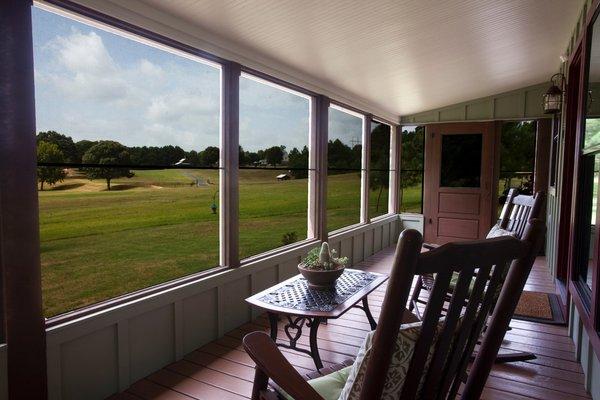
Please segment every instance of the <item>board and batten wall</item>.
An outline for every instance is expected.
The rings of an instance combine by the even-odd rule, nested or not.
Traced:
[[[511,91],[485,97],[428,111],[401,117],[401,124],[408,125],[442,122],[457,122],[526,119],[532,119],[549,118],[549,115],[543,113],[542,102],[542,97],[549,87],[549,83],[545,82]]]
[[[47,330],[47,342],[49,398],[53,400],[88,399],[102,399],[127,388],[133,383],[250,320],[261,312],[246,305],[244,299],[297,273],[296,265],[309,249],[318,244],[315,240],[293,248],[223,272],[125,304]],[[385,215],[369,223],[331,234],[329,243],[343,256],[349,257],[352,264],[356,264],[382,249],[395,243],[402,229],[413,228],[423,231],[423,216],[418,214]],[[0,363],[4,353],[0,347]],[[4,379],[0,375],[0,391]]]
[[[583,325],[578,311],[573,302],[570,303],[569,325],[569,336],[574,340],[576,357],[580,363],[585,375],[585,380],[584,384],[585,388],[591,395],[594,400],[600,399],[600,361],[593,350],[589,335]]]

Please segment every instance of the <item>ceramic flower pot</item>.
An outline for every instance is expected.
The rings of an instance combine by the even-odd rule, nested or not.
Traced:
[[[317,289],[328,289],[334,287],[337,279],[341,276],[344,271],[345,267],[340,265],[337,269],[331,270],[323,270],[309,269],[305,268],[303,264],[298,264],[298,270],[307,281],[309,285],[309,287]]]

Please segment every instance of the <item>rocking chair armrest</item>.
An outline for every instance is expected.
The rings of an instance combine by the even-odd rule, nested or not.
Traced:
[[[441,246],[440,245],[432,243],[424,243],[423,242],[422,247],[428,250],[432,250],[437,248]]]
[[[312,386],[310,386],[307,382],[289,362],[283,355],[271,338],[265,332],[252,332],[243,337],[243,344],[246,351],[256,364],[258,369],[271,379],[282,389],[296,400],[324,400]]]

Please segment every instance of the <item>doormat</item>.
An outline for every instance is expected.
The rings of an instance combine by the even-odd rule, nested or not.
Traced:
[[[560,297],[557,294],[531,291],[524,291],[522,294],[514,314],[515,319],[555,325],[566,325],[565,319],[562,312]]]

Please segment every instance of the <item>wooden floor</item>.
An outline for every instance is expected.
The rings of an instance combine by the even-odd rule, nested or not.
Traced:
[[[542,399],[547,400],[590,399],[584,388],[584,377],[581,367],[575,359],[574,347],[565,327],[514,320],[511,324],[513,329],[507,333],[503,348],[519,351],[532,351],[538,356],[535,360],[495,366],[488,380],[483,399]],[[113,396],[112,399],[166,399],[170,400],[209,399],[227,400],[232,399],[246,399],[250,396],[254,372],[253,363],[242,348],[241,339],[248,331],[267,330],[267,321],[265,317],[260,318],[228,333],[223,337],[189,354],[183,359],[135,383],[126,392]],[[351,309],[348,313],[320,328],[318,337],[321,356],[325,365],[342,362],[355,355],[369,328],[366,317],[360,309]],[[556,292],[543,258],[539,258],[524,290]],[[386,272],[389,267],[393,249],[388,247],[356,267],[372,271]],[[282,349],[290,362],[302,373],[311,372],[315,368],[311,358],[293,351]],[[384,295],[384,287],[369,295],[371,309],[377,318]],[[303,346],[308,347],[308,340],[304,337],[299,340]],[[284,334],[281,326],[280,335]]]

